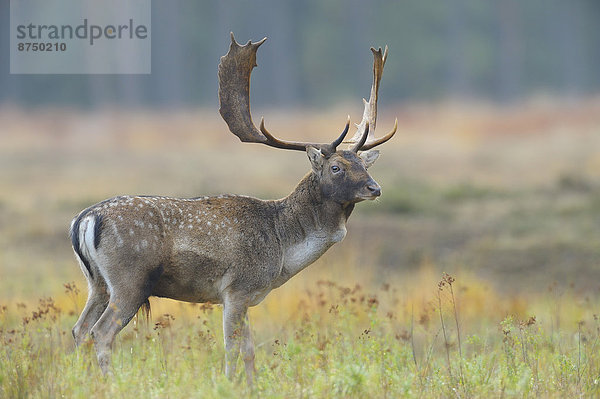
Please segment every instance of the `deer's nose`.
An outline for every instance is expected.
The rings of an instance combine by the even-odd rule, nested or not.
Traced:
[[[373,183],[368,185],[367,187],[370,192],[373,196],[380,196],[381,194],[381,188],[377,183],[373,182]]]

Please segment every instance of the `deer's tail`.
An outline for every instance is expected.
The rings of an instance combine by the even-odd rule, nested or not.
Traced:
[[[91,281],[95,280],[97,270],[94,270],[92,266],[96,252],[100,244],[100,240],[102,231],[102,215],[90,207],[80,213],[78,216],[73,219],[70,229],[70,236],[74,252],[83,266],[82,270],[88,280]]]

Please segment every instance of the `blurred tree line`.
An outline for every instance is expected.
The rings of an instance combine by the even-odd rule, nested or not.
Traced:
[[[321,106],[344,100],[368,96],[372,59],[368,47],[389,45],[390,51],[382,89],[386,102],[448,98],[484,98],[500,102],[509,102],[540,93],[572,97],[591,95],[600,92],[600,0],[443,0],[413,1],[370,0],[255,0],[251,1],[215,0],[152,0],[152,75],[9,75],[9,0],[0,0],[0,25],[2,29],[0,44],[0,102],[28,105],[123,106],[217,106],[217,64],[228,48],[229,31],[234,31],[238,41],[257,40],[265,36],[270,38],[259,52],[258,67],[253,76],[253,104],[267,106]]]

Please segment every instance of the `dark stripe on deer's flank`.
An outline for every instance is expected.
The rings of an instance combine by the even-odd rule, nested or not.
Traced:
[[[85,211],[81,212],[74,222],[70,231],[70,234],[73,248],[76,253],[88,271],[91,277],[93,278],[93,273],[89,261],[83,254],[80,247],[79,234],[80,225],[82,218],[88,214],[88,210],[83,210]]]
[[[150,271],[147,277],[143,287],[144,297],[146,299],[152,295],[153,290],[161,276],[164,271],[164,268],[162,264]]]
[[[94,246],[97,250],[100,243],[100,239],[102,230],[102,226],[103,216],[99,214],[95,214],[94,235]]]

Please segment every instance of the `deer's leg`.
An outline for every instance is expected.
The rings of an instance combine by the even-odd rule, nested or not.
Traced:
[[[87,302],[78,320],[72,330],[72,333],[75,341],[75,345],[78,346],[83,342],[87,334],[89,334],[91,329],[101,316],[108,304],[109,300],[109,296],[106,284],[101,276],[96,276],[96,280],[91,282],[90,282]]]
[[[242,301],[237,301],[229,298],[224,301],[223,320],[223,326],[226,356],[225,372],[227,377],[232,380],[235,375],[236,364],[240,350],[240,343],[243,333],[245,324],[247,309],[247,305]]]
[[[255,371],[255,366],[254,362],[255,356],[254,349],[254,345],[250,329],[249,319],[247,313],[246,314],[243,327],[242,335],[243,339],[242,346],[242,354],[244,362],[245,367],[246,377],[248,385],[252,385],[253,381],[253,375]]]
[[[104,375],[110,373],[110,361],[112,345],[116,336],[130,321],[142,305],[146,302],[164,269],[162,265],[149,269],[138,264],[120,265],[111,268],[109,263],[105,266],[106,274],[111,277],[106,280],[110,294],[110,299],[106,309],[91,330],[91,335],[95,344],[99,364]]]
[[[95,325],[91,328],[91,333],[96,349],[98,361],[103,374],[110,374],[110,362],[112,345],[116,336],[130,321],[147,298],[140,294],[141,290],[132,289],[131,291],[119,292],[111,292],[110,300],[108,306]]]

